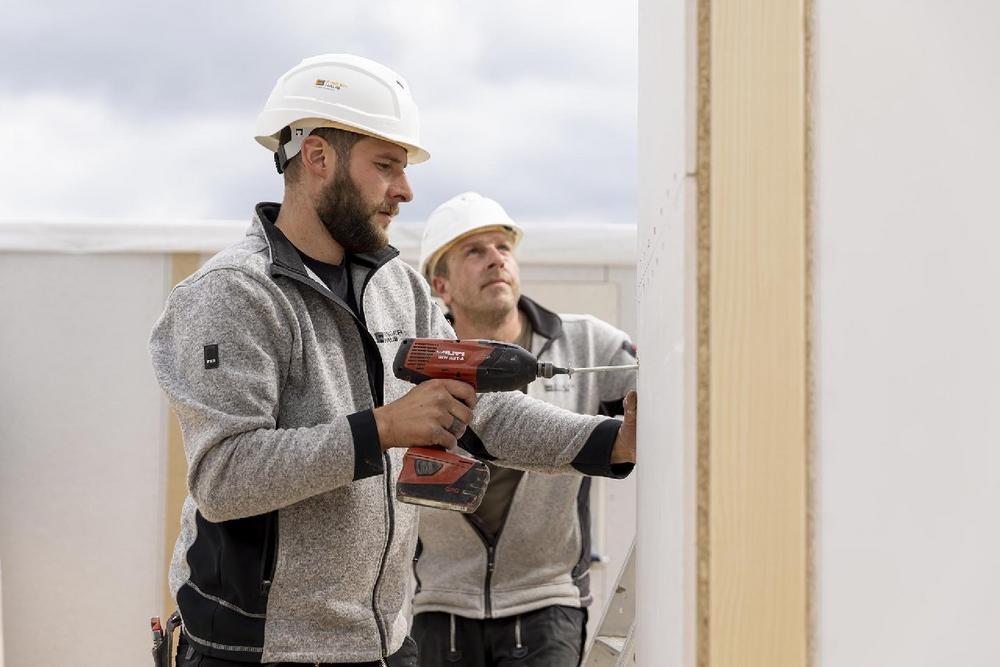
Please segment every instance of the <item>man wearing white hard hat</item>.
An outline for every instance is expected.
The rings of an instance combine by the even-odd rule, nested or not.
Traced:
[[[256,140],[272,152],[285,186],[282,203],[259,203],[245,238],[217,255],[173,290],[149,340],[154,370],[181,424],[188,465],[188,489],[169,578],[183,622],[177,665],[184,667],[220,667],[252,663],[278,665],[416,665],[417,653],[403,608],[417,535],[417,508],[397,501],[394,490],[406,446],[459,445],[478,456],[549,472],[626,475],[635,459],[634,423],[580,417],[512,394],[477,397],[468,385],[452,380],[432,380],[415,387],[394,377],[389,368],[402,338],[455,336],[418,273],[399,260],[385,233],[400,206],[413,199],[405,168],[430,157],[420,142],[417,110],[405,80],[387,67],[357,56],[328,55],[307,59],[279,78],[258,120]]]
[[[413,635],[419,643],[421,667],[443,667],[454,664],[481,667],[508,665],[574,667],[580,660],[585,639],[586,609],[592,599],[589,587],[590,544],[589,505],[590,478],[572,475],[545,475],[490,464],[492,477],[485,497],[475,514],[464,514],[421,508],[419,556],[414,567],[418,586],[414,600]],[[420,270],[449,309],[450,318],[460,338],[484,338],[516,343],[546,361],[565,368],[633,364],[635,350],[626,333],[588,315],[556,315],[520,293],[519,268],[514,252],[524,233],[497,202],[468,191],[438,206],[427,221],[421,245]],[[524,389],[530,396],[585,414],[622,414],[625,396],[635,385],[635,371],[601,375],[558,376],[530,384]]]

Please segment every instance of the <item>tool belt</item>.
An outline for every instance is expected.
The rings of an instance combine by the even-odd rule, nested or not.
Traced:
[[[151,617],[151,626],[153,643],[152,652],[154,667],[172,667],[172,647],[174,630],[181,625],[181,617],[178,611],[174,611],[167,620],[165,628],[162,624],[159,616]]]

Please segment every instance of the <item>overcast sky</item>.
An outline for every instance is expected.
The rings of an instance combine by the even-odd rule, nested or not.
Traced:
[[[516,220],[634,222],[636,133],[636,3],[580,0],[482,2],[475,0],[327,0],[323,1],[175,0],[170,2],[7,0],[0,29],[0,185],[4,206],[0,218],[99,217],[246,219],[256,201],[280,199],[282,186],[269,153],[252,140],[255,118],[278,76],[309,55],[340,52],[357,53],[388,65],[407,78],[421,112],[422,138],[433,159],[408,170],[416,199],[401,210],[400,220],[421,221],[441,201],[464,190],[477,190],[500,201]]]

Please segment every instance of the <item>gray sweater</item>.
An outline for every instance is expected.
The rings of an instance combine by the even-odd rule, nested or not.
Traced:
[[[511,495],[504,519],[497,536],[484,529],[475,516],[421,507],[420,548],[415,568],[417,587],[413,613],[439,611],[476,619],[507,617],[554,605],[585,607],[592,601],[589,584],[590,542],[589,478],[568,474],[551,475],[528,472],[521,477]],[[625,365],[635,363],[634,348],[625,333],[589,315],[555,315],[523,296],[520,305],[533,329],[531,349],[541,360],[564,366]],[[620,414],[624,395],[635,386],[635,371],[599,375],[587,374],[540,379],[528,386],[529,395],[577,412]]]
[[[220,253],[173,290],[149,342],[155,373],[181,423],[188,465],[188,488],[170,578],[188,637],[199,651],[220,658],[250,662],[348,662],[377,660],[399,649],[406,633],[406,619],[400,614],[417,533],[417,508],[395,501],[394,489],[404,449],[381,453],[372,409],[403,396],[412,386],[391,376],[391,362],[404,337],[454,337],[454,333],[430,297],[423,279],[389,248],[376,254],[352,256],[350,266],[360,318],[319,281],[273,224],[279,206],[262,203],[245,239]],[[476,455],[536,471],[626,475],[630,467],[608,465],[617,426],[613,420],[576,416],[518,393],[483,395],[461,445]]]

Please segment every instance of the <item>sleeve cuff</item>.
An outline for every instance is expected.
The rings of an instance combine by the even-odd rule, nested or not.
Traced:
[[[490,454],[487,450],[479,437],[471,428],[467,428],[462,437],[458,439],[458,446],[478,459],[486,461],[493,461],[497,458]]]
[[[382,474],[384,470],[384,458],[378,434],[378,430],[373,411],[369,409],[346,416],[351,429],[354,445],[354,481]]]
[[[606,419],[595,428],[584,445],[571,464],[577,471],[587,475],[606,477],[620,479],[628,476],[634,467],[633,463],[610,464],[613,446],[622,422],[616,419]]]
[[[616,416],[624,414],[624,397],[616,400],[608,401],[601,401],[599,404],[599,414],[607,416]]]

